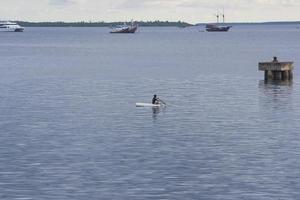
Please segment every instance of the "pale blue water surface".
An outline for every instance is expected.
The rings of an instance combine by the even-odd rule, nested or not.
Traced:
[[[46,199],[73,200],[114,199],[118,200],[153,199],[222,199],[285,200],[300,199],[300,65],[300,30],[295,26],[237,26],[227,33],[209,33],[198,31],[202,28],[142,28],[135,35],[111,35],[108,28],[27,28],[24,33],[0,33],[0,200],[37,200]],[[258,72],[258,62],[272,60],[272,56],[278,56],[279,60],[291,60],[295,62],[294,81],[290,83],[263,83],[263,72]],[[136,108],[135,102],[149,102],[155,92],[168,103],[166,109]]]

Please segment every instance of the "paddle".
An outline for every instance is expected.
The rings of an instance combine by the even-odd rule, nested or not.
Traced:
[[[166,104],[163,100],[159,99],[158,99],[160,102],[166,106]]]

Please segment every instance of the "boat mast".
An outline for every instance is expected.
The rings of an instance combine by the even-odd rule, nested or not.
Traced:
[[[217,14],[214,15],[217,17],[217,23],[219,23],[219,18],[220,16],[218,12]]]

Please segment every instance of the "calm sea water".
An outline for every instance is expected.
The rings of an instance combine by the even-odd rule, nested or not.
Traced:
[[[227,33],[209,33],[198,31],[202,28],[142,28],[135,35],[110,35],[107,28],[27,28],[24,33],[0,33],[0,199],[26,200],[57,199],[63,200],[112,199],[179,199],[253,199],[274,200],[300,199],[300,78],[299,65],[300,30],[295,26],[237,26]],[[291,60],[295,62],[294,82],[290,83],[263,83],[263,73],[258,71],[258,62],[272,60],[272,56],[278,56],[279,60]],[[154,93],[167,102],[167,109],[135,108],[135,102],[150,102]]]

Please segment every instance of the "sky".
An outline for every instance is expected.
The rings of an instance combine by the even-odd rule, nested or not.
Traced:
[[[154,20],[183,21],[191,23],[210,22],[216,22],[215,14],[224,10],[227,22],[255,22],[278,21],[300,21],[300,0],[0,0],[0,20],[9,20],[32,21],[36,22],[41,21],[104,21],[109,22],[114,21],[145,20],[143,21]]]

